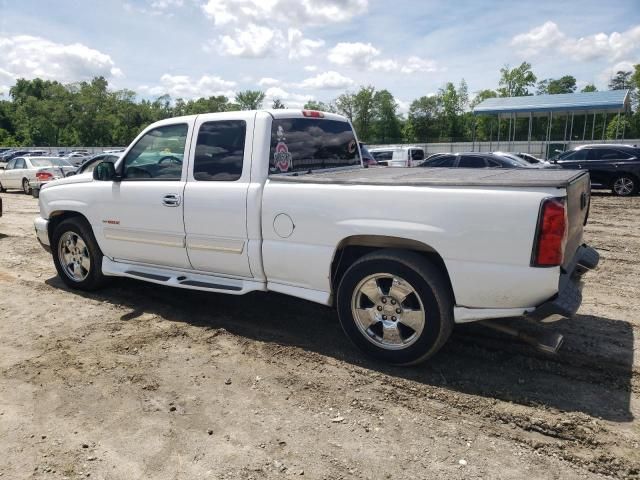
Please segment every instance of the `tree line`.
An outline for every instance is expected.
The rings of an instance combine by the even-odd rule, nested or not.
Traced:
[[[270,105],[265,105],[265,92],[258,90],[239,91],[233,100],[221,95],[186,100],[163,95],[152,100],[140,98],[130,89],[111,90],[106,79],[97,76],[92,81],[67,84],[37,78],[32,80],[20,79],[9,89],[9,99],[0,100],[0,146],[126,146],[148,124],[169,117],[201,113],[266,108],[287,108],[281,99],[274,99]],[[330,102],[310,101],[303,108],[341,113],[352,121],[360,139],[368,143],[389,143],[487,140],[498,135],[496,120],[489,117],[472,117],[471,108],[488,98],[546,94],[574,93],[577,89],[575,76],[567,75],[556,78],[538,79],[528,62],[513,68],[506,66],[500,70],[500,81],[495,89],[481,90],[471,97],[464,78],[457,85],[449,81],[434,94],[422,96],[412,101],[406,114],[400,114],[398,102],[388,90],[365,86],[343,93]],[[640,88],[640,63],[631,71],[620,71],[610,80],[609,89],[631,89],[633,101],[632,113],[619,119],[610,115],[608,119],[595,117],[596,139],[602,138],[603,129],[606,139],[619,138],[624,129],[626,138],[640,138],[640,110],[637,105]],[[580,138],[587,127],[591,133],[593,119],[576,116],[573,137]],[[544,139],[549,126],[546,118],[537,118],[533,123],[533,139]],[[516,138],[527,138],[528,119],[518,119],[513,126]],[[565,124],[563,120],[551,124],[552,137],[561,138]],[[507,136],[507,122],[503,121],[500,130],[501,139]],[[596,91],[595,85],[588,85],[580,91],[587,92]]]

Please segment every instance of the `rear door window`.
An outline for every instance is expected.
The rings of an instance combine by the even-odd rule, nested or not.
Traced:
[[[614,149],[591,149],[590,151],[591,153],[589,157],[590,160],[616,160],[627,159],[631,158],[631,155],[625,153]]]
[[[461,168],[486,168],[486,163],[484,157],[475,156],[463,155],[460,158],[459,165],[457,165]]]
[[[441,155],[443,156],[438,156],[432,159],[428,159],[422,166],[429,167],[454,167],[455,157],[454,155]]]
[[[288,119],[274,119],[272,125],[269,170],[270,174],[301,172],[320,169],[356,166],[361,164],[354,132],[348,122],[334,120],[311,118],[290,118]]]
[[[228,120],[226,121],[212,121],[203,123],[199,130],[196,147],[193,176],[197,181],[235,181],[241,177],[245,150],[246,124],[245,120]]]

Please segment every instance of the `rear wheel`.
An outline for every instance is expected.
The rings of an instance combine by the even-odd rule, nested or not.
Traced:
[[[337,305],[341,324],[348,337],[360,348],[374,357],[395,364],[406,365],[419,363],[434,355],[445,343],[453,328],[453,301],[449,286],[442,272],[434,265],[416,253],[397,250],[383,250],[363,256],[347,270],[342,279],[338,290]]]
[[[28,179],[24,178],[22,182],[22,186],[23,192],[27,195],[31,194],[31,188],[30,188]]]
[[[4,193],[6,190],[0,181],[0,193]]]
[[[624,174],[620,175],[613,181],[612,188],[613,193],[618,196],[629,196],[637,193],[638,189],[638,181],[633,177],[629,175]]]
[[[105,279],[101,269],[103,255],[96,241],[89,224],[83,218],[76,217],[61,221],[54,230],[51,247],[55,266],[58,274],[65,284],[71,288],[88,291],[97,289],[105,283]]]

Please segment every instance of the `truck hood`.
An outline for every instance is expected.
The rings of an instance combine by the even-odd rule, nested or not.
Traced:
[[[93,176],[91,172],[87,172],[89,173],[85,173],[55,180],[48,182],[42,187],[43,189],[47,188],[51,188],[67,184],[88,183],[93,181]]]

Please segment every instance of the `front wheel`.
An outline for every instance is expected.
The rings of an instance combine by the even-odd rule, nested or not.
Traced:
[[[614,181],[612,185],[612,190],[615,195],[620,196],[628,196],[632,195],[637,192],[638,188],[637,180],[633,177],[628,175],[619,175]]]
[[[393,364],[404,365],[417,364],[434,355],[445,343],[453,328],[453,300],[449,285],[440,269],[416,253],[398,250],[382,250],[364,256],[355,262],[345,273],[338,288],[337,305],[341,325],[349,338],[360,348],[370,355]]]
[[[71,288],[89,291],[97,289],[106,281],[101,269],[103,255],[96,241],[90,226],[87,221],[77,216],[63,221],[55,228],[51,244],[54,263],[58,274],[65,284]]]

